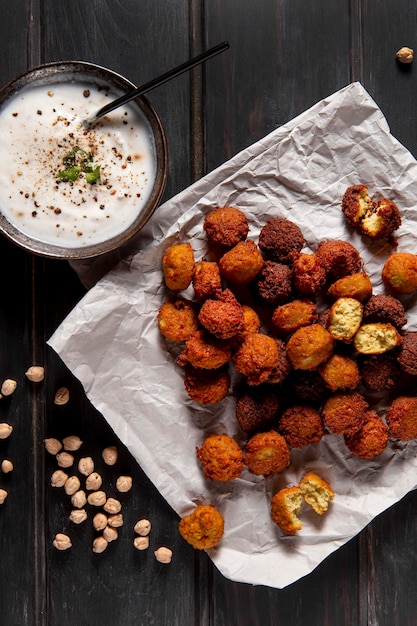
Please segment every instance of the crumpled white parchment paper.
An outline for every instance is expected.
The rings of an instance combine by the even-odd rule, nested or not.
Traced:
[[[391,134],[382,112],[361,85],[355,82],[327,98],[245,150],[159,208],[143,234],[146,247],[102,277],[62,323],[48,342],[80,381],[93,405],[100,411],[171,506],[181,515],[189,514],[196,504],[212,502],[225,517],[225,534],[219,546],[207,552],[220,571],[231,580],[282,588],[308,574],[325,558],[364,528],[374,517],[399,500],[417,485],[417,442],[390,442],[384,454],[369,462],[350,455],[341,437],[329,434],[318,444],[291,452],[291,468],[266,480],[244,471],[240,479],[221,485],[205,479],[194,452],[208,433],[228,433],[244,443],[235,418],[233,398],[211,407],[199,406],[188,398],[183,386],[182,370],[175,364],[175,355],[160,335],[156,321],[157,311],[166,297],[160,268],[163,251],[174,242],[190,240],[197,261],[204,257],[206,246],[202,225],[205,214],[217,205],[236,205],[247,214],[251,227],[249,237],[255,240],[267,219],[279,213],[300,225],[307,242],[306,250],[314,250],[321,239],[349,239],[360,251],[373,282],[375,293],[382,292],[380,274],[383,262],[393,249],[385,242],[370,244],[347,228],[339,206],[345,187],[361,182],[368,185],[369,194],[393,199],[400,208],[404,222],[398,232],[398,250],[416,251],[414,206],[417,198],[417,161]],[[294,537],[286,537],[270,518],[270,498],[280,487],[296,484],[307,470],[314,470],[330,482],[336,494],[327,514],[318,517],[306,504],[302,511],[303,529]],[[417,330],[417,313],[409,309],[407,329]],[[82,279],[88,280],[88,262],[76,269]]]

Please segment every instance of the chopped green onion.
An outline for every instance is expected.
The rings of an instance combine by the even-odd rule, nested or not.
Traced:
[[[79,177],[82,171],[85,175],[86,181],[91,184],[94,184],[98,182],[100,178],[100,165],[93,165],[94,155],[92,152],[88,153],[84,150],[76,146],[67,154],[63,157],[63,164],[67,167],[58,173],[58,177],[64,181],[75,182]]]

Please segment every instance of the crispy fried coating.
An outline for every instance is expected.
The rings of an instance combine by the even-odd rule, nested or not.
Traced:
[[[386,419],[389,431],[389,437],[405,441],[411,440],[417,438],[417,397],[413,396],[399,396],[392,401],[386,412]]]
[[[230,340],[232,348],[235,351],[241,345],[248,334],[259,333],[261,325],[261,321],[259,315],[253,308],[246,304],[242,304],[243,318],[243,329],[236,335]]]
[[[249,385],[256,385],[268,381],[273,371],[278,365],[278,359],[279,355],[277,342],[271,337],[262,333],[252,333],[247,336],[241,345],[232,357],[233,364],[238,372],[245,376]]]
[[[333,353],[327,361],[319,366],[318,370],[325,384],[331,391],[355,389],[360,383],[361,377],[358,365],[354,359],[342,354]]]
[[[373,203],[372,210],[367,213],[361,221],[359,227],[361,232],[373,240],[379,240],[390,237],[401,225],[402,221],[400,212],[396,204],[391,200],[385,198]]]
[[[214,370],[199,369],[189,365],[185,367],[184,384],[188,396],[194,401],[204,405],[211,405],[222,401],[228,394],[231,382],[230,376],[226,368],[222,368]]]
[[[269,384],[265,386],[248,387],[243,390],[238,396],[236,401],[235,410],[236,417],[240,426],[245,433],[253,433],[262,429],[269,428],[274,421],[276,420],[280,406],[280,402],[276,391],[272,390]]]
[[[185,343],[185,345],[177,360],[178,365],[183,366],[190,363],[194,368],[209,369],[216,369],[226,364],[229,360],[231,356],[231,348],[229,343],[223,340],[218,339],[206,331],[200,330],[194,333]]]
[[[286,346],[283,340],[276,338],[275,342],[277,346],[278,353],[278,357],[277,362],[275,366],[272,370],[268,378],[268,383],[280,383],[288,376],[292,369],[292,367],[286,352]]]
[[[356,351],[362,354],[381,354],[402,345],[402,337],[392,324],[374,323],[372,324],[363,324],[359,329],[354,337],[353,344]]]
[[[208,243],[228,247],[232,247],[241,241],[245,240],[249,231],[248,221],[245,215],[241,210],[231,206],[218,207],[210,211],[205,217],[203,227],[205,231]]]
[[[245,463],[251,473],[255,475],[269,476],[273,473],[278,473],[283,471],[290,463],[290,453],[289,448],[283,436],[274,430],[254,434],[247,442],[244,455]]]
[[[343,297],[337,299],[330,308],[327,321],[327,329],[331,336],[336,340],[346,342],[350,342],[357,332],[362,322],[363,310],[363,306],[357,299]]]
[[[159,329],[162,335],[168,339],[175,342],[182,342],[187,340],[199,328],[198,313],[195,303],[182,298],[168,300],[162,304],[158,312],[157,319]]]
[[[287,408],[281,416],[279,423],[279,431],[284,437],[288,445],[292,448],[300,448],[311,444],[318,443],[324,435],[324,426],[322,418],[317,409],[307,405],[296,405]]]
[[[326,274],[316,254],[312,253],[300,253],[294,261],[293,264],[293,285],[297,292],[306,297],[314,297],[322,293],[326,285]]]
[[[293,370],[288,377],[286,381],[286,387],[290,395],[295,398],[294,402],[305,402],[316,406],[321,404],[328,393],[328,391],[321,376],[317,370]]]
[[[397,361],[403,371],[412,375],[417,375],[417,331],[406,331],[402,338],[403,341],[397,356]]]
[[[372,284],[369,276],[363,272],[359,272],[341,278],[333,283],[329,288],[327,292],[327,295],[334,300],[342,297],[353,298],[363,303],[369,299],[372,295]]]
[[[346,241],[336,240],[326,240],[320,242],[316,251],[316,255],[326,274],[327,283],[332,283],[341,278],[348,275],[357,273],[362,270],[362,260],[359,251],[350,243]]]
[[[228,339],[243,331],[244,325],[244,321],[242,308],[234,295],[229,289],[225,289],[217,300],[213,299],[207,299],[201,306],[198,317],[201,324],[210,332],[218,338],[223,339]]]
[[[351,436],[361,428],[365,422],[368,404],[364,397],[357,391],[348,391],[346,392],[336,392],[329,397],[325,402],[322,411],[322,415],[325,425],[335,434],[339,434]]]
[[[364,306],[363,315],[363,323],[389,323],[396,327],[399,331],[406,325],[407,321],[405,314],[405,310],[404,306],[400,300],[390,295],[378,294],[374,294]]]
[[[273,327],[278,333],[291,333],[298,329],[298,328],[312,324],[317,320],[317,305],[313,302],[309,300],[295,300],[277,307],[273,312],[271,320]]]
[[[286,349],[287,355],[294,369],[310,370],[316,368],[323,362],[329,358],[333,351],[334,341],[330,333],[319,324],[314,324],[297,329],[287,342]]]
[[[397,252],[391,254],[385,262],[382,271],[382,278],[384,285],[388,292],[395,296],[399,296],[412,293],[417,290],[417,255],[406,252]]]
[[[304,499],[313,509],[317,514],[322,515],[327,511],[331,501],[334,499],[334,492],[329,483],[315,473],[310,471],[302,478],[299,484],[299,488]]]
[[[207,298],[215,299],[220,297],[222,290],[222,283],[219,268],[217,263],[213,261],[200,261],[195,266],[195,270],[192,281],[195,295],[198,302],[203,303]]]
[[[261,271],[258,276],[256,284],[258,292],[263,301],[267,304],[274,306],[288,302],[292,296],[293,291],[292,282],[292,269],[287,265],[271,261],[266,261]]]
[[[196,455],[202,466],[203,471],[207,478],[217,481],[224,482],[238,478],[243,470],[244,464],[244,457],[243,452],[238,443],[231,437],[224,433],[209,436],[204,439],[201,448],[196,447]]]
[[[259,249],[255,242],[251,240],[247,240],[238,243],[221,257],[219,261],[220,275],[230,283],[237,285],[245,285],[254,280],[262,268],[264,263],[263,258]]]
[[[165,252],[162,259],[162,268],[164,280],[167,288],[176,291],[184,290],[190,285],[194,274],[195,266],[194,253],[190,243],[186,242],[185,243],[175,244],[169,247]]]
[[[399,366],[393,353],[387,352],[382,354],[372,355],[365,358],[361,364],[360,369],[362,382],[367,389],[378,392],[391,389],[399,380],[401,372]]]
[[[388,428],[376,411],[372,410],[368,410],[366,414],[366,419],[363,426],[355,433],[351,436],[345,436],[344,439],[347,446],[350,451],[357,456],[363,459],[372,459],[382,453],[386,448],[388,441]]]
[[[198,550],[206,550],[214,547],[220,543],[224,533],[224,518],[213,504],[197,506],[190,514],[183,517],[179,523],[179,533],[192,547]]]
[[[277,216],[266,222],[260,232],[258,243],[259,247],[267,259],[281,263],[292,263],[304,246],[304,237],[299,226],[287,219]]]
[[[303,501],[301,491],[298,486],[284,487],[278,491],[271,500],[271,516],[274,522],[286,533],[290,535],[295,535],[297,531],[302,529],[303,523],[299,516]]]
[[[349,224],[350,224],[354,227],[358,227],[367,214],[372,211],[373,204],[371,198],[368,193],[368,188],[363,184],[357,184],[348,187],[344,193],[342,200],[342,211]]]

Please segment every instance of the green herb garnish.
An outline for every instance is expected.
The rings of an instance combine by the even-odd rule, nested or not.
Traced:
[[[93,165],[94,154],[92,152],[88,153],[77,146],[63,157],[63,163],[65,168],[58,173],[58,177],[64,181],[76,182],[81,173],[84,173],[87,183],[94,184],[100,179],[100,165]]]

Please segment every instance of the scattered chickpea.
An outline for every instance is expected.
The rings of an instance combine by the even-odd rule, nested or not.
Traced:
[[[136,536],[134,539],[133,543],[135,548],[139,550],[146,550],[149,546],[149,537]]]
[[[65,452],[61,452],[56,455],[57,462],[59,467],[66,468],[71,467],[74,463],[74,457],[71,453],[67,452],[63,451]]]
[[[141,519],[136,523],[134,527],[134,531],[139,535],[141,536],[145,536],[149,535],[151,528],[151,523],[149,520],[145,519]]]
[[[87,512],[83,509],[74,509],[76,510],[72,510],[69,516],[70,520],[74,523],[76,524],[80,524],[86,520],[87,518]]]
[[[54,399],[54,403],[57,405],[64,405],[68,403],[69,399],[69,390],[65,387],[61,387],[56,391]]]
[[[90,493],[87,498],[88,503],[93,506],[102,506],[106,503],[107,497],[105,492],[103,491],[95,491],[91,493]]]
[[[91,491],[92,490],[99,490],[102,484],[102,477],[97,472],[93,472],[87,476],[86,483],[86,489]]]
[[[72,476],[67,479],[67,480],[64,485],[64,489],[67,495],[72,495],[79,491],[80,487],[80,481],[78,477],[76,476]]]
[[[51,454],[55,455],[59,453],[62,448],[62,444],[58,439],[54,438],[48,438],[44,440],[45,449]]]
[[[160,547],[154,552],[156,560],[162,563],[163,563],[167,564],[171,562],[172,558],[172,551],[168,548],[164,547]]]
[[[105,538],[107,542],[110,542],[118,539],[118,532],[115,527],[107,526],[103,529],[103,537]]]
[[[4,439],[8,438],[11,434],[13,430],[13,427],[10,425],[6,423],[0,423],[0,439]]]
[[[12,472],[14,468],[12,461],[8,460],[9,459],[5,459],[2,461],[1,468],[2,472],[7,474],[8,473]]]
[[[84,457],[79,460],[78,467],[78,469],[80,473],[86,476],[89,476],[94,470],[94,462],[92,458],[90,457]]]
[[[53,543],[54,547],[58,549],[59,550],[65,550],[71,547],[72,545],[71,539],[68,535],[61,533],[57,533],[54,538]]]
[[[122,507],[121,502],[116,499],[112,497],[108,498],[103,507],[106,512],[110,514],[115,514],[119,513]]]
[[[32,365],[34,366],[29,367],[27,371],[25,373],[26,377],[32,382],[40,382],[44,380],[44,376],[45,372],[44,367],[40,366]]]
[[[118,456],[118,452],[116,447],[114,446],[109,446],[103,450],[102,455],[104,462],[108,465],[113,465],[117,462]]]
[[[116,488],[119,492],[124,493],[129,491],[132,487],[132,478],[129,476],[119,476],[116,482]]]
[[[95,529],[95,530],[100,531],[104,529],[107,525],[108,523],[108,519],[107,517],[104,513],[100,512],[94,516],[93,521],[93,525]]]
[[[85,492],[82,490],[77,490],[71,497],[71,501],[72,505],[76,508],[81,509],[84,507],[87,502],[87,498]]]
[[[119,513],[111,515],[108,518],[108,525],[114,528],[118,528],[122,526],[123,526],[124,521],[123,520],[123,515],[122,513]]]
[[[403,47],[396,52],[396,57],[398,61],[402,63],[407,64],[412,63],[413,59],[414,50],[408,47]]]
[[[54,487],[63,487],[68,479],[68,475],[62,470],[57,470],[52,474],[51,479],[51,486]]]
[[[64,448],[64,450],[71,451],[78,451],[81,446],[83,442],[82,441],[78,436],[72,435],[64,438],[62,441]]]
[[[7,490],[3,489],[0,489],[0,505],[2,505],[5,501],[8,495],[8,494]]]
[[[17,386],[17,381],[13,379],[8,379],[4,380],[1,386],[0,393],[1,391],[2,396],[6,397],[12,395],[14,392]]]
[[[99,536],[94,539],[93,544],[93,552],[96,553],[100,553],[104,552],[107,548],[108,544],[108,542],[103,536]]]

